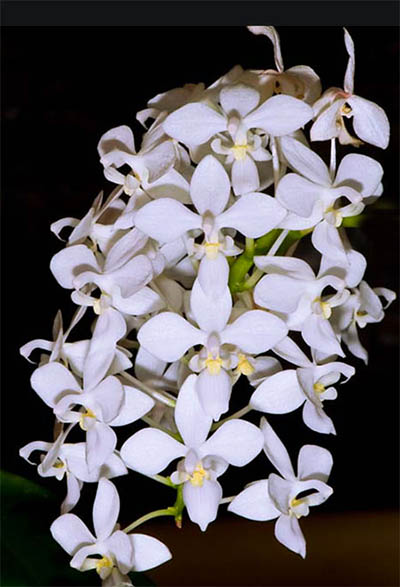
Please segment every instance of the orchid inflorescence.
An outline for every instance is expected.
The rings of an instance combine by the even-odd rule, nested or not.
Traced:
[[[65,228],[72,228],[64,249],[53,256],[49,267],[59,284],[70,291],[77,309],[67,330],[59,311],[54,321],[52,341],[34,340],[20,348],[27,360],[35,348],[44,351],[31,379],[32,388],[52,410],[56,420],[54,441],[33,441],[19,451],[28,462],[33,451],[41,452],[38,475],[67,480],[67,494],[51,530],[54,539],[72,556],[71,566],[82,571],[95,568],[104,585],[132,585],[128,572],[148,570],[172,558],[168,548],[156,538],[131,531],[158,515],[172,516],[181,527],[183,510],[204,531],[216,518],[220,504],[228,504],[229,512],[254,520],[275,520],[275,536],[281,543],[304,558],[307,546],[298,521],[314,506],[323,503],[334,491],[327,483],[333,463],[329,450],[313,444],[300,447],[296,472],[284,445],[264,415],[259,427],[241,418],[252,410],[264,414],[286,414],[302,406],[303,424],[320,434],[335,434],[334,424],[325,411],[325,400],[335,400],[341,376],[346,383],[356,372],[345,360],[345,350],[367,363],[368,355],[358,336],[358,329],[384,318],[384,309],[396,296],[384,287],[371,288],[364,279],[366,257],[353,249],[345,230],[348,217],[357,217],[382,195],[383,168],[374,158],[358,153],[347,153],[337,165],[336,146],[369,143],[385,150],[389,140],[389,124],[382,107],[354,93],[354,44],[346,28],[343,37],[349,57],[342,88],[330,88],[322,94],[319,76],[307,65],[284,69],[278,33],[273,26],[249,26],[250,33],[267,36],[273,44],[276,69],[244,70],[238,65],[211,85],[191,84],[156,95],[136,117],[146,130],[137,151],[132,131],[124,125],[103,134],[97,147],[106,178],[117,185],[105,201],[100,193],[83,219],[63,218],[50,226],[58,238]],[[117,522],[121,503],[113,479],[127,474],[129,469],[169,486],[177,493],[174,505],[146,514],[123,529]],[[220,478],[230,465],[242,468],[263,451],[278,473],[250,483],[236,496],[224,497]],[[73,512],[85,483],[99,483],[93,507],[94,535]],[[245,407],[231,414],[232,388],[246,377],[253,390]],[[294,252],[301,239],[310,241],[320,262],[317,272]],[[87,313],[94,312],[91,339],[71,341],[71,332]],[[330,141],[330,165],[312,150],[303,128],[310,122],[309,141]],[[146,424],[118,447],[117,430],[138,421]],[[67,442],[72,430],[80,434],[81,442]],[[172,462],[168,476],[160,475]]]

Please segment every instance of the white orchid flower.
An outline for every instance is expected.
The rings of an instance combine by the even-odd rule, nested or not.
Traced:
[[[105,255],[111,247],[121,235],[119,231],[120,227],[116,221],[123,213],[125,208],[125,203],[120,199],[121,189],[115,188],[103,205],[103,191],[98,195],[93,202],[91,207],[87,213],[81,220],[73,218],[63,218],[51,224],[50,229],[61,241],[60,232],[66,227],[74,227],[67,240],[67,246],[79,244],[85,244],[90,240],[92,251],[98,246]],[[126,228],[133,226],[133,223],[123,226]]]
[[[144,250],[148,238],[136,229],[133,229],[120,238],[110,249],[104,261],[85,245],[76,245],[63,249],[52,257],[50,268],[54,276],[62,287],[74,290],[71,297],[76,304],[84,306],[92,306],[96,314],[100,314],[108,308],[113,307],[120,312],[139,315],[148,313],[163,307],[163,302],[158,294],[146,285],[163,269],[163,260],[160,254],[154,262]],[[95,298],[80,289],[93,284],[101,290],[100,298]]]
[[[306,554],[306,544],[298,521],[301,517],[309,515],[309,507],[321,504],[332,494],[333,490],[326,484],[333,464],[331,453],[325,449],[315,445],[304,445],[298,454],[297,477],[294,471],[287,451],[283,444],[264,417],[261,422],[261,427],[264,437],[264,449],[269,459],[282,476],[272,473],[268,479],[257,481],[251,484],[235,497],[228,507],[229,511],[246,518],[261,521],[277,519],[275,526],[275,537],[286,547],[304,558]],[[316,490],[304,497],[301,493]]]
[[[169,115],[163,124],[165,132],[172,137],[190,146],[202,145],[220,132],[229,132],[238,147],[244,146],[241,142],[236,143],[236,139],[241,141],[251,129],[260,129],[271,136],[282,136],[290,133],[304,126],[312,118],[312,111],[310,107],[300,100],[289,96],[273,96],[260,105],[260,93],[252,87],[241,84],[234,84],[223,88],[219,94],[219,110],[200,102],[187,104]]]
[[[30,455],[37,450],[47,454],[41,454],[41,460],[37,467],[38,474],[43,477],[55,477],[58,481],[66,477],[67,483],[67,494],[61,506],[61,513],[66,513],[72,510],[79,501],[81,489],[84,483],[98,482],[101,477],[111,478],[127,474],[128,472],[122,460],[116,453],[112,453],[102,465],[89,469],[87,464],[85,443],[79,443],[73,444],[65,443],[65,439],[71,427],[61,433],[54,443],[39,441],[31,442],[20,449],[19,455],[32,465],[37,464],[30,460]]]
[[[379,147],[383,149],[387,148],[389,142],[390,128],[388,119],[383,109],[374,103],[354,94],[354,82],[355,60],[354,43],[348,31],[344,27],[344,39],[349,58],[344,80],[344,89],[334,88],[328,89],[318,101],[313,105],[315,121],[310,131],[311,141],[326,140],[338,137],[340,144],[351,144],[358,147],[363,141]],[[345,126],[344,118],[353,118],[353,127],[356,134],[361,140],[356,139],[349,134]]]
[[[334,328],[353,355],[361,359],[367,364],[368,362],[368,353],[361,343],[359,339],[357,327],[362,329],[369,323],[376,323],[382,321],[384,317],[384,311],[397,297],[395,292],[386,288],[371,288],[363,279],[360,283],[358,288],[353,288],[349,297],[343,305],[333,310],[332,323]],[[379,297],[383,297],[386,301],[386,305],[384,307]]]
[[[343,218],[360,214],[364,208],[363,198],[372,195],[380,184],[383,173],[381,165],[372,158],[358,154],[350,154],[345,156],[339,165],[335,178],[331,177],[328,168],[320,157],[301,142],[289,137],[283,137],[280,143],[282,151],[289,164],[296,172],[285,175],[279,182],[276,195],[277,199],[289,212],[286,218],[281,222],[280,227],[298,230],[315,226],[312,235],[312,243],[320,253],[338,262],[346,263],[346,251],[337,229],[341,226]],[[350,202],[342,207],[339,200],[342,196]]]
[[[143,181],[151,183],[161,177],[173,167],[176,155],[174,145],[169,139],[163,140],[158,133],[148,133],[143,138],[141,150],[136,153],[133,133],[129,127],[122,125],[106,132],[101,138],[98,145],[98,149],[106,178],[124,186],[124,191],[129,195],[133,195]],[[125,164],[129,165],[133,172],[124,177],[117,169]]]
[[[298,258],[277,256],[273,257],[267,255],[254,257],[255,266],[267,273],[257,284],[254,290],[254,300],[256,304],[262,307],[279,313],[289,329],[300,331],[305,342],[311,347],[333,355],[344,356],[338,336],[334,331],[329,321],[333,308],[344,303],[346,299],[350,295],[343,280],[333,275],[320,273],[316,277],[310,266],[304,261]],[[322,292],[329,285],[338,292],[333,295],[323,296]]]
[[[167,312],[160,313],[146,322],[138,332],[138,340],[144,348],[159,359],[170,362],[179,360],[188,350],[196,345],[202,345],[204,350],[188,364],[191,369],[201,372],[197,382],[197,388],[200,400],[206,412],[216,420],[228,410],[232,384],[228,371],[231,366],[236,367],[242,358],[238,356],[235,364],[230,363],[232,348],[228,353],[224,352],[224,345],[233,345],[238,355],[258,354],[269,349],[287,335],[287,329],[282,320],[263,310],[252,310],[241,315],[233,322],[228,324],[232,308],[232,299],[228,287],[221,297],[213,299],[205,295],[198,280],[193,285],[190,301],[191,312],[199,327],[194,326],[178,314]]]
[[[83,377],[83,367],[90,348],[91,342],[89,339],[72,342],[66,342],[69,335],[72,329],[79,321],[86,311],[86,307],[82,306],[77,311],[69,327],[65,333],[63,332],[62,317],[60,310],[56,315],[53,326],[53,341],[38,339],[33,340],[20,347],[20,354],[26,358],[30,363],[34,362],[29,358],[33,351],[38,348],[49,352],[50,354],[41,354],[39,365],[40,366],[53,361],[60,361],[69,368],[79,377]],[[108,369],[108,374],[113,375],[126,370],[132,366],[130,359],[132,355],[128,350],[122,347],[115,346],[114,357],[111,364]]]
[[[303,405],[303,421],[311,429],[321,433],[329,434],[336,434],[333,422],[325,413],[323,404],[324,400],[335,400],[338,394],[332,385],[338,382],[342,374],[346,377],[345,383],[354,375],[355,369],[351,366],[341,362],[332,361],[322,365],[318,365],[308,360],[304,362],[305,355],[298,348],[300,356],[300,364],[298,369],[287,369],[271,374],[260,383],[251,397],[249,404],[252,408],[266,413],[277,414],[282,414],[291,412]],[[292,353],[292,362],[297,360],[296,355]]]
[[[104,463],[114,450],[116,445],[116,436],[111,427],[128,424],[140,418],[154,407],[154,402],[150,397],[133,387],[124,385],[114,376],[108,376],[103,379],[107,371],[107,363],[102,360],[107,354],[102,354],[102,349],[97,345],[97,341],[103,338],[101,332],[93,337],[91,348],[87,356],[84,367],[82,387],[68,369],[59,363],[51,362],[35,370],[31,378],[31,384],[33,389],[48,406],[53,408],[55,414],[59,421],[66,422],[77,422],[86,433],[86,453],[88,465],[91,469]],[[80,411],[74,410],[78,406],[82,406]],[[99,343],[104,346],[104,341]]]
[[[269,38],[273,45],[276,70],[268,69],[258,73],[262,80],[261,82],[266,90],[265,86],[268,86],[270,93],[282,94],[289,95],[304,101],[308,104],[312,105],[319,97],[321,93],[321,85],[319,77],[311,67],[303,65],[295,66],[285,70],[281,52],[280,41],[279,35],[274,26],[247,26],[248,30],[255,35],[263,35]]]
[[[261,131],[273,136],[284,136],[302,127],[312,118],[312,109],[303,102],[290,96],[275,96],[260,104],[260,94],[256,89],[244,84],[238,83],[223,87],[220,92],[218,106],[201,102],[187,104],[169,115],[163,123],[164,130],[171,137],[189,146],[191,151],[214,138],[211,146],[215,152],[224,155],[230,155],[232,160],[232,183],[236,195],[256,191],[260,185],[260,177],[255,161],[267,161],[269,157],[257,132]],[[222,138],[223,142],[218,141]]]
[[[120,503],[118,492],[112,482],[102,476],[99,483],[93,507],[93,523],[95,535],[91,533],[87,527],[76,515],[68,513],[61,516],[54,521],[50,528],[53,537],[72,558],[70,563],[71,567],[83,571],[95,569],[102,580],[107,581],[117,569],[124,580],[130,581],[126,575],[131,571],[144,571],[164,563],[171,558],[171,554],[167,547],[160,541],[152,537],[141,534],[127,534],[120,530],[116,523],[119,515]],[[102,585],[115,585],[122,584],[109,581]],[[91,555],[102,555],[101,559],[92,557]]]
[[[216,517],[218,508],[222,495],[222,489],[217,479],[227,468],[229,464],[240,467],[245,465],[255,458],[262,448],[263,439],[260,430],[250,422],[234,419],[226,422],[206,441],[213,420],[203,409],[199,401],[196,389],[196,375],[190,375],[185,381],[179,393],[175,410],[175,423],[184,443],[179,442],[160,430],[147,428],[140,431],[127,440],[121,448],[121,456],[127,466],[147,475],[157,474],[165,469],[170,462],[180,457],[185,457],[178,465],[177,469],[170,478],[176,484],[183,483],[183,497],[190,519],[199,525],[203,532]]]
[[[165,112],[169,113],[192,101],[198,101],[203,95],[205,88],[204,83],[192,84],[194,83],[187,83],[182,87],[174,88],[165,92],[158,94],[147,102],[147,108],[142,110],[137,113],[136,118],[144,127],[149,118],[157,119],[161,113]]]
[[[214,295],[221,293],[227,285],[229,268],[225,255],[237,255],[241,249],[231,247],[232,240],[220,235],[223,228],[234,228],[249,238],[258,238],[279,224],[287,212],[269,195],[258,193],[247,194],[226,209],[230,193],[230,180],[224,168],[211,154],[202,159],[194,172],[190,186],[191,199],[198,213],[194,213],[177,201],[166,198],[149,203],[140,210],[136,217],[136,225],[141,231],[162,243],[172,242],[183,236],[190,230],[200,229],[204,232],[205,240],[201,247],[202,259],[200,265],[198,277],[204,290]]]

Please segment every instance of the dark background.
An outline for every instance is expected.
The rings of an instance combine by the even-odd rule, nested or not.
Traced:
[[[125,124],[132,126],[138,148],[142,131],[134,116],[154,95],[189,82],[210,84],[236,64],[257,69],[274,67],[272,44],[264,37],[254,37],[243,27],[33,27],[9,27],[3,31],[3,73],[2,98],[3,144],[2,154],[3,186],[2,194],[3,310],[2,468],[44,484],[62,500],[66,484],[38,477],[35,469],[17,456],[20,447],[31,441],[52,439],[52,414],[30,388],[29,379],[34,367],[19,355],[18,347],[35,338],[51,339],[52,320],[60,307],[67,323],[75,308],[67,291],[61,289],[48,270],[51,257],[63,246],[49,230],[50,223],[65,216],[82,217],[101,188],[108,194],[114,186],[105,181],[96,148],[100,135],[114,126]],[[336,425],[337,437],[318,435],[303,425],[300,412],[268,418],[286,444],[295,463],[300,446],[309,442],[331,449],[335,463],[330,482],[336,492],[321,509],[326,513],[394,510],[398,503],[398,301],[388,309],[384,321],[361,330],[361,340],[371,355],[368,367],[350,355],[345,360],[358,368],[355,377],[339,390],[339,399],[324,406]],[[398,169],[399,141],[398,82],[399,28],[394,27],[348,27],[356,48],[355,93],[384,107],[391,123],[391,141],[386,151],[365,145],[359,152],[375,157],[384,166],[384,194],[379,205],[366,209],[373,216],[359,229],[348,229],[353,246],[368,258],[366,279],[371,286],[384,286],[398,291]],[[347,60],[341,27],[279,27],[285,68],[306,63],[319,74],[323,88],[342,86]],[[171,505],[171,490],[132,473],[116,480],[122,503],[121,518],[128,523],[148,511]],[[262,454],[243,471],[233,468],[222,478],[225,496],[235,494],[249,481],[266,477],[273,469]],[[89,510],[95,487],[86,485],[76,512]],[[245,405],[248,395],[244,388],[233,393],[236,408]],[[117,431],[122,439],[130,435],[134,427]],[[344,146],[339,149],[339,158],[353,149]],[[89,329],[81,332],[82,339],[88,336]],[[259,414],[248,418],[258,423]],[[178,584],[199,584],[183,580]],[[325,156],[324,146],[317,148]],[[265,532],[273,534],[271,525]]]

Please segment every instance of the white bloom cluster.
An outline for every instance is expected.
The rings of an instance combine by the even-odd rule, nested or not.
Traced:
[[[391,290],[370,287],[363,278],[367,263],[363,255],[353,249],[345,232],[346,219],[358,215],[381,195],[383,169],[377,161],[360,153],[348,153],[336,165],[336,143],[359,146],[364,142],[386,149],[390,128],[383,109],[353,93],[354,45],[345,29],[345,45],[349,55],[343,89],[330,88],[321,95],[320,77],[308,66],[283,67],[278,32],[271,26],[250,26],[251,33],[265,35],[273,42],[276,69],[244,70],[238,65],[211,85],[187,85],[155,96],[136,117],[144,125],[152,118],[138,151],[128,126],[115,127],[101,137],[98,149],[106,178],[117,185],[105,202],[100,193],[83,219],[63,218],[50,227],[59,238],[65,228],[72,227],[65,248],[52,257],[50,268],[59,285],[69,290],[78,310],[65,331],[60,311],[55,318],[52,341],[34,340],[20,349],[27,360],[35,348],[44,351],[31,379],[32,388],[53,411],[56,421],[54,441],[33,441],[19,452],[28,461],[33,450],[41,452],[38,474],[67,480],[67,494],[50,532],[72,557],[71,566],[80,570],[96,569],[104,585],[132,585],[127,573],[149,569],[170,559],[170,551],[157,539],[130,531],[156,515],[171,515],[180,526],[183,509],[203,531],[216,519],[220,503],[229,503],[228,511],[255,520],[276,520],[275,536],[282,544],[304,557],[306,548],[298,520],[333,493],[327,482],[332,466],[332,454],[317,445],[305,445],[300,449],[296,476],[287,450],[263,415],[259,427],[241,418],[252,410],[267,414],[285,414],[303,406],[303,423],[317,433],[336,434],[323,402],[337,398],[336,383],[351,378],[356,369],[344,362],[346,350],[367,362],[367,354],[358,337],[358,327],[384,319],[383,298],[388,305],[396,296]],[[176,490],[176,504],[147,514],[122,530],[118,524],[119,496],[111,479],[126,474],[130,468]],[[263,451],[278,473],[249,484],[237,496],[224,498],[220,478],[230,465],[242,468]],[[72,510],[78,502],[83,483],[99,483],[93,509],[94,536]],[[230,411],[232,390],[239,378],[247,378],[253,390],[245,408],[220,420]],[[317,275],[306,261],[293,255],[300,240],[308,235],[320,261]],[[71,332],[88,311],[94,312],[91,338],[71,342]],[[330,141],[331,154],[329,166],[312,149],[303,128],[310,122],[310,141]],[[117,429],[139,420],[147,424],[118,447]],[[66,442],[72,430],[83,435],[78,443]],[[345,125],[348,118],[353,118],[354,138]],[[173,462],[167,476],[159,475]]]

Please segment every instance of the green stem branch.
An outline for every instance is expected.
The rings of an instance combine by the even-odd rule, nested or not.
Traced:
[[[128,533],[140,525],[146,522],[151,519],[162,516],[176,516],[176,507],[169,507],[165,509],[156,510],[145,515],[135,521],[125,528],[124,527],[123,532]]]

